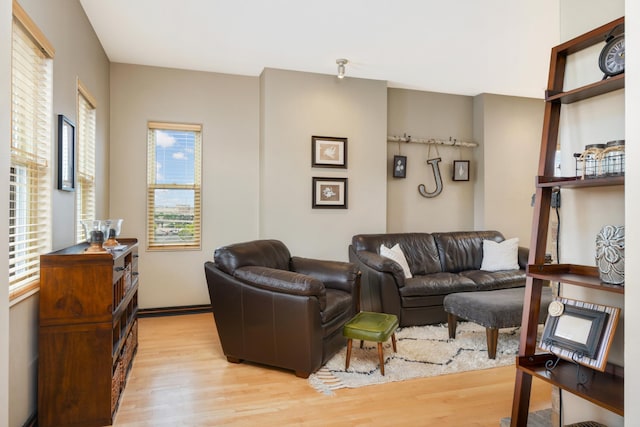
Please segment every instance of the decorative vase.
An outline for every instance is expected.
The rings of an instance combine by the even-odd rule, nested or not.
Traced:
[[[625,260],[624,251],[625,227],[621,226],[605,225],[600,231],[596,237],[596,264],[598,268],[600,278],[604,283],[624,285],[624,268]]]
[[[115,247],[119,245],[119,243],[116,239],[120,234],[123,219],[109,219],[104,221],[105,225],[105,229],[107,230],[106,239],[103,246],[107,248],[111,248]]]
[[[87,241],[90,245],[85,251],[90,253],[97,252],[103,252],[107,250],[103,248],[103,244],[105,240],[105,235],[107,231],[104,221],[100,220],[83,220],[82,223],[85,233],[85,237]]]

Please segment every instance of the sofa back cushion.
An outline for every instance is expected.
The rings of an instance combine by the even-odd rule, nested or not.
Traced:
[[[481,266],[483,257],[483,239],[501,242],[505,239],[499,231],[469,231],[467,232],[432,233],[437,246],[443,270],[447,272],[456,273],[466,270],[479,270]]]
[[[228,274],[233,275],[236,269],[246,266],[256,266],[284,270],[290,270],[290,260],[291,256],[289,250],[281,241],[275,240],[257,240],[248,242],[238,243],[218,248],[214,251],[214,260],[217,267]]]
[[[442,272],[438,249],[435,241],[432,235],[427,233],[387,233],[385,234],[362,234],[353,236],[352,241],[352,245],[355,251],[367,251],[379,254],[380,246],[382,244],[389,248],[393,246],[398,243],[407,260],[411,272],[414,276],[424,274]]]

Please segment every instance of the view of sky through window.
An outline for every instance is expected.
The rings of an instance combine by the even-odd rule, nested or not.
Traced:
[[[195,160],[194,156],[195,144],[195,133],[188,131],[156,130],[156,184],[171,184],[190,185],[194,184]],[[182,205],[194,206],[194,195],[192,190],[168,190],[156,190],[156,206],[163,207]]]

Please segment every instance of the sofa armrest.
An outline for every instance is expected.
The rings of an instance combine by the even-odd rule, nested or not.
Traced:
[[[236,269],[234,273],[235,278],[245,283],[265,290],[293,295],[318,297],[320,304],[321,310],[324,310],[326,303],[326,292],[325,287],[322,282],[315,278],[303,274],[290,271],[257,266],[247,266]]]
[[[403,287],[405,283],[405,278],[403,269],[397,262],[373,252],[367,251],[353,251],[358,260],[368,267],[379,272],[392,274],[398,286],[399,287]]]
[[[529,248],[527,248],[519,246],[518,249],[518,263],[521,269],[525,270],[526,271],[528,263],[529,253]]]
[[[359,273],[357,266],[353,263],[298,257],[291,257],[291,268],[294,272],[306,275],[314,278],[322,282],[326,288],[341,290],[352,294],[356,289],[356,283]]]

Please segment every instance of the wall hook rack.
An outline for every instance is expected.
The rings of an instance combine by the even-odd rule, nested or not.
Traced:
[[[458,140],[458,139],[450,137],[448,140],[435,138],[413,138],[405,133],[402,137],[390,135],[387,138],[387,142],[400,142],[411,143],[432,144],[449,146],[460,147],[468,147],[473,148],[478,146],[479,144],[475,142],[471,141]]]

